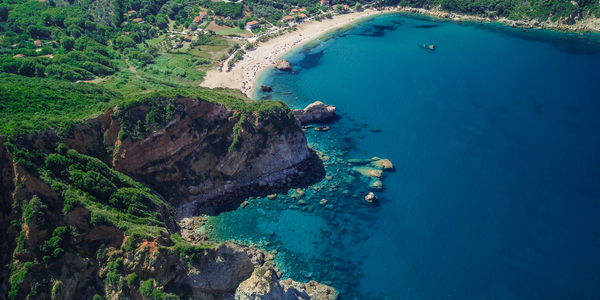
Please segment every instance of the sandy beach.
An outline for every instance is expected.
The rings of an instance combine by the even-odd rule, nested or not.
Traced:
[[[293,49],[303,45],[309,41],[319,37],[332,30],[334,30],[367,17],[387,12],[368,9],[361,12],[357,12],[334,16],[332,19],[325,19],[319,22],[314,20],[306,21],[298,25],[298,30],[272,39],[264,43],[260,43],[256,49],[246,52],[244,59],[236,63],[230,72],[220,72],[215,68],[207,72],[205,80],[199,85],[212,88],[217,87],[226,87],[235,89],[239,89],[251,98],[256,84],[256,80],[263,71],[274,67],[274,63],[279,57]],[[251,43],[256,39],[250,39]]]

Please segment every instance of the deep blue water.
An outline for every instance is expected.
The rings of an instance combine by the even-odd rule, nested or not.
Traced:
[[[291,108],[301,108],[317,100],[336,106],[341,119],[330,123],[330,132],[306,131],[310,145],[332,159],[324,164],[332,180],[323,179],[317,192],[310,186],[303,197],[293,199],[294,189],[272,201],[265,198],[250,199],[250,206],[223,213],[211,220],[218,237],[256,243],[269,250],[277,250],[277,263],[285,276],[304,281],[313,279],[328,283],[342,291],[342,299],[433,299],[600,299],[600,56],[600,44],[597,35],[582,36],[545,31],[515,29],[498,25],[438,23],[388,14],[363,23],[287,56],[296,71],[289,73],[272,70],[261,80],[275,91],[255,96],[284,100]],[[391,159],[397,171],[385,174],[383,191],[375,192],[381,201],[378,207],[367,206],[361,199],[367,191],[359,176],[351,174],[343,160],[377,156]],[[431,54],[417,44],[435,44],[436,50]],[[318,204],[323,197],[329,200],[329,208]],[[372,127],[382,128],[382,132],[371,132]]]

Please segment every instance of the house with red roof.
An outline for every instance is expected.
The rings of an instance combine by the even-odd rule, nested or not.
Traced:
[[[351,8],[347,5],[343,5],[343,9],[345,10],[349,10]]]
[[[203,19],[199,16],[198,16],[193,19],[193,23],[200,23],[202,20]]]
[[[284,16],[283,19],[285,21],[292,21],[293,19],[293,17],[291,16]]]
[[[192,37],[188,35],[189,36],[184,37],[184,41],[187,42],[191,42]]]
[[[295,8],[290,11],[293,13],[298,13],[298,9],[295,9]]]
[[[323,6],[329,7],[330,5],[330,0],[321,0],[320,2],[322,7]]]
[[[21,58],[25,56],[22,54],[17,54],[12,57],[14,58]]]
[[[136,10],[132,10],[128,11],[128,14],[135,14],[136,12]]]
[[[141,18],[137,18],[133,19],[134,22],[138,22],[139,23],[143,21],[143,19]]]
[[[306,12],[306,8],[304,7],[303,7],[299,9],[299,12]]]
[[[39,40],[35,40],[34,42],[35,46],[40,47],[42,47],[42,42]]]
[[[302,19],[307,17],[307,15],[303,14],[299,14],[298,16]]]
[[[248,30],[252,30],[258,28],[259,28],[260,24],[258,21],[251,21],[246,24],[246,29]]]

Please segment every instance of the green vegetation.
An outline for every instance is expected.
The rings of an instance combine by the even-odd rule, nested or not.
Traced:
[[[70,234],[69,230],[66,226],[62,226],[56,228],[53,232],[52,236],[49,240],[44,242],[40,247],[40,251],[45,255],[43,259],[46,264],[47,265],[61,256],[65,252],[65,248],[67,245]]]
[[[140,291],[142,295],[146,297],[150,297],[159,300],[179,300],[179,297],[175,295],[168,293],[163,292],[163,291],[156,286],[155,285],[155,281],[154,279],[150,279],[148,280],[143,282],[140,287]]]
[[[137,279],[138,279],[138,275],[135,273],[133,273],[129,275],[127,281],[128,285],[131,286],[135,283],[136,283]]]
[[[136,235],[142,237],[158,235],[165,227],[164,219],[169,217],[158,212],[165,211],[169,214],[171,208],[152,191],[124,174],[113,170],[98,159],[80,154],[60,143],[54,153],[33,155],[22,143],[19,139],[11,139],[5,144],[11,152],[16,153],[17,163],[27,165],[42,176],[40,177],[64,198],[63,214],[78,206],[83,206],[91,212],[90,225],[100,225],[117,226],[129,236]],[[65,227],[59,227],[54,230],[52,238],[39,247],[43,254],[45,263],[49,264],[61,256],[73,231]],[[43,216],[41,212],[45,205],[35,196],[25,208],[24,219],[39,218]],[[131,247],[135,245],[135,241],[128,241],[124,247]]]
[[[25,278],[33,268],[37,266],[37,261],[31,262],[22,262],[18,261],[12,263],[10,267],[10,278],[9,280],[11,287],[8,294],[8,299],[15,300],[20,290],[19,285]]]
[[[63,285],[62,281],[57,281],[52,290],[51,297],[52,300],[55,300],[57,297],[57,295]]]
[[[121,248],[121,249],[126,252],[134,252],[136,248],[136,242],[134,237],[132,236],[129,237],[128,236]]]
[[[500,17],[506,17],[513,20],[525,19],[537,19],[544,21],[548,19],[555,20],[562,17],[566,17],[578,11],[594,13],[598,17],[600,17],[600,4],[596,1],[587,0],[571,1],[566,0],[548,1],[541,0],[523,1],[497,0],[397,0],[387,0],[375,4],[379,6],[392,5],[397,5],[430,8],[439,5],[445,10],[459,13],[491,17],[495,16]]]
[[[49,79],[31,78],[10,74],[2,73],[0,77],[0,125],[0,135],[20,134],[52,128],[64,128],[75,121],[81,121],[85,117],[105,111],[116,104],[120,98],[120,94],[91,84],[81,83],[73,83]]]

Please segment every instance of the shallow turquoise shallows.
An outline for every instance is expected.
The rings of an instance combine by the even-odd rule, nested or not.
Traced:
[[[337,107],[340,119],[329,123],[329,132],[307,131],[309,145],[330,158],[324,162],[328,178],[305,189],[302,196],[294,189],[274,199],[251,198],[247,207],[228,210],[209,220],[217,237],[255,243],[277,253],[275,261],[283,276],[303,281],[312,279],[332,285],[341,292],[341,299],[588,299],[600,299],[600,46],[597,35],[578,35],[489,25],[436,22],[393,14],[374,18],[288,55],[294,72],[268,71],[260,83],[273,86],[273,93],[258,92],[254,97],[284,100],[291,108],[301,108],[318,100]],[[384,191],[374,191],[380,200],[376,207],[361,201],[368,190],[362,177],[349,171],[348,158],[390,158],[396,172],[384,172]],[[432,53],[418,45],[435,45]]]

